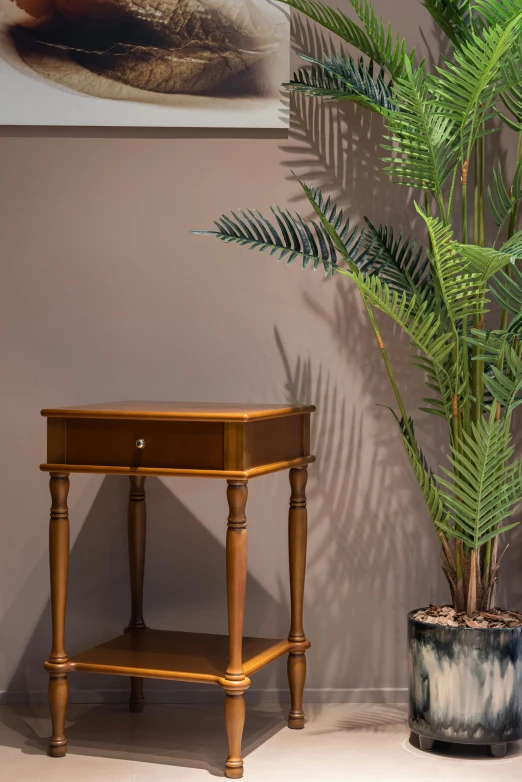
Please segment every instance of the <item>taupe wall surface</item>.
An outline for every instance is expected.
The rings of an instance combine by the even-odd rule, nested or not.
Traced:
[[[321,274],[277,265],[273,259],[187,233],[192,228],[208,228],[221,211],[240,206],[265,208],[273,201],[308,212],[290,170],[338,196],[356,221],[365,216],[410,230],[414,210],[406,208],[407,192],[388,185],[380,175],[377,148],[381,121],[350,107],[342,111],[315,102],[293,101],[291,134],[198,131],[162,132],[3,129],[0,140],[2,269],[1,279],[2,399],[0,557],[0,689],[13,698],[43,693],[47,685],[42,665],[50,646],[47,528],[49,500],[46,476],[37,469],[45,457],[45,422],[38,416],[41,407],[135,398],[277,402],[310,401],[317,404],[313,439],[318,458],[309,480],[310,533],[305,625],[313,644],[309,657],[309,698],[398,698],[406,684],[405,613],[414,607],[448,597],[438,567],[437,543],[387,409],[393,402],[377,349],[356,294],[344,280],[324,281]],[[221,482],[152,479],[148,481],[149,527],[145,615],[150,626],[219,632],[226,628],[224,569],[225,491]],[[67,638],[70,653],[119,633],[129,616],[125,541],[127,479],[73,475],[70,496],[72,547]],[[287,476],[278,475],[252,481],[248,509],[250,538],[247,633],[282,635],[289,631],[286,544]],[[394,23],[424,55],[439,48],[428,16],[416,0],[392,3]],[[387,322],[383,331],[412,412],[422,394],[422,383],[409,362],[407,345]],[[418,432],[429,454],[439,464],[443,438],[437,424],[418,414]],[[99,677],[80,677],[71,682],[86,698],[127,683]],[[283,661],[254,679],[254,688],[285,688]],[[515,574],[520,545],[510,548],[506,570]],[[520,595],[520,577],[510,588],[514,600]],[[377,7],[387,17],[389,2],[379,0]],[[297,47],[305,46],[297,28]]]

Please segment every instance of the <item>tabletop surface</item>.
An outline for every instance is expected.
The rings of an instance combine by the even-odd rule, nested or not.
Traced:
[[[227,403],[171,402],[137,400],[74,406],[58,408],[45,408],[41,412],[44,417],[73,418],[117,418],[121,419],[146,418],[163,420],[238,421],[260,420],[315,412],[315,406],[308,405]]]

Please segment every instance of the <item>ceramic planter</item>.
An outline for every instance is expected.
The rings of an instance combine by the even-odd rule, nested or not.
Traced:
[[[422,749],[431,749],[436,740],[466,744],[487,745],[494,756],[504,756],[508,742],[522,739],[522,627],[506,629],[477,629],[431,625],[414,619],[415,610],[408,615],[409,661],[409,723],[411,730],[418,734]]]

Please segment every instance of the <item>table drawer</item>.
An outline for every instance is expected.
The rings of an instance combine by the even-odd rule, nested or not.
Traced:
[[[134,467],[212,470],[222,470],[224,466],[224,424],[219,422],[173,422],[142,420],[104,420],[72,418],[63,420],[64,450],[65,464]],[[136,444],[143,440],[143,448]]]

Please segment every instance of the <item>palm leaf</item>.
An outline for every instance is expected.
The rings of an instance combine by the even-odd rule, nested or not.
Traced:
[[[372,60],[367,67],[361,57],[357,65],[351,56],[336,52],[330,55],[323,54],[323,61],[318,60],[303,54],[298,54],[302,59],[312,64],[310,69],[302,68],[295,72],[291,81],[283,85],[294,92],[323,97],[330,100],[351,100],[377,113],[382,114],[397,110],[392,97],[391,81],[385,79],[385,72],[382,68],[378,75],[374,77],[374,65]]]
[[[261,252],[268,251],[270,256],[274,255],[289,264],[299,257],[303,270],[311,263],[316,270],[321,264],[326,274],[339,270],[339,260],[347,260],[356,267],[364,264],[365,252],[362,248],[364,231],[352,225],[349,218],[345,218],[343,211],[325,197],[319,188],[312,188],[300,183],[320,219],[316,220],[306,220],[297,213],[293,213],[276,205],[271,207],[272,221],[256,210],[238,210],[227,215],[223,214],[215,224],[217,230],[195,230],[190,232],[199,235],[209,235],[227,243],[235,243]]]
[[[394,84],[394,98],[401,111],[387,116],[386,122],[389,133],[384,149],[393,153],[392,156],[384,158],[388,175],[398,183],[432,192],[443,213],[443,185],[456,164],[451,143],[453,130],[450,120],[441,115],[431,97],[428,79],[422,66],[413,71],[408,61],[405,66],[405,76]]]
[[[415,449],[411,444],[404,426],[399,421],[399,426],[404,446],[418,484],[423,496],[431,518],[435,526],[439,528],[441,524],[447,524],[448,519],[448,515],[443,503],[442,495],[438,487],[432,471],[429,469],[425,458],[417,443]],[[413,423],[410,418],[410,430]]]
[[[358,255],[363,239],[364,231],[359,232],[357,225],[350,235],[348,219],[343,225],[343,215],[342,210],[338,210],[329,197],[325,199],[321,189],[317,187],[307,185],[299,179],[298,181],[316,214],[319,218],[321,227],[337,251],[343,259],[348,260],[355,269],[364,263],[365,251]],[[336,264],[332,269],[332,274],[339,268]]]
[[[470,269],[479,276],[483,284],[487,283],[491,278],[503,269],[511,262],[511,256],[505,252],[486,247],[471,245],[466,245],[455,243],[456,250],[459,254],[467,263]]]
[[[454,471],[441,468],[446,478],[436,478],[444,496],[444,505],[449,509],[455,528],[440,525],[443,531],[460,539],[471,548],[476,550],[494,537],[516,525],[501,526],[505,519],[514,513],[520,497],[520,463],[509,463],[514,453],[508,424],[505,419],[496,420],[492,414],[488,420],[482,418],[471,424],[471,435],[463,432],[461,441],[451,446],[452,456],[448,459]]]
[[[352,271],[340,270],[353,279],[367,303],[382,311],[395,321],[409,337],[412,343],[428,357],[441,371],[445,373],[445,360],[451,351],[453,346],[450,334],[445,330],[439,314],[429,301],[417,295],[410,295],[405,291],[400,293],[392,288],[386,283],[381,281],[378,274],[368,274],[357,269]]]
[[[414,48],[408,55],[405,40],[400,38],[398,33],[394,39],[391,24],[385,25],[382,18],[378,18],[372,4],[367,0],[350,0],[351,4],[362,23],[370,39],[377,50],[381,52],[381,59],[375,58],[377,62],[387,69],[394,79],[403,74],[406,61],[412,64],[414,59]]]
[[[426,386],[432,392],[436,394],[436,397],[426,397],[422,400],[427,406],[418,407],[423,412],[437,416],[442,417],[446,420],[450,420],[453,413],[453,404],[455,380],[454,382],[455,370],[452,366],[452,359],[449,353],[441,366],[437,364],[427,357],[423,355],[416,355],[413,360],[413,364],[423,372]]]
[[[444,67],[437,67],[438,77],[431,77],[431,89],[436,100],[434,105],[442,117],[450,120],[457,130],[464,161],[468,160],[475,141],[481,131],[481,126],[494,115],[494,105],[498,97],[505,89],[506,70],[502,68],[503,59],[515,43],[518,35],[519,19],[517,18],[504,27],[496,26],[483,30],[481,34],[471,33],[471,39],[455,52],[453,61],[445,60]]]
[[[478,348],[479,355],[476,356],[476,360],[483,360],[488,363],[488,370],[484,375],[484,383],[494,400],[498,402],[503,409],[504,415],[510,416],[515,408],[522,403],[522,359],[520,355],[520,347],[521,333],[500,331],[488,332],[473,328],[469,342]]]
[[[439,218],[428,216],[416,205],[417,212],[423,217],[427,227],[431,245],[430,258],[430,268],[435,287],[439,293],[454,333],[457,334],[457,322],[475,315],[483,315],[487,292],[486,281],[481,273],[472,270],[469,264],[463,257],[461,250],[462,246],[452,240],[452,232],[450,227],[445,225]]]
[[[503,66],[503,80],[505,87],[500,96],[504,105],[513,116],[513,119],[498,111],[499,115],[505,123],[518,134],[522,129],[522,40],[520,37],[516,44],[506,57]]]
[[[495,25],[504,26],[508,25],[512,20],[522,12],[522,0],[474,0],[474,7],[477,12],[481,14],[486,22],[491,26]]]
[[[501,406],[504,410],[504,414],[510,416],[515,409],[522,403],[522,372],[520,368],[517,375],[506,375],[493,365],[491,365],[490,372],[484,374],[484,384],[493,397]],[[519,364],[520,359],[516,356]]]
[[[494,297],[505,311],[514,316],[515,320],[511,323],[510,330],[518,330],[522,324],[522,272],[515,263],[511,263],[509,269],[510,273],[508,275],[504,269],[498,272],[492,279],[490,283],[490,289]]]
[[[365,233],[366,250],[365,257],[365,263],[374,270],[381,280],[386,283],[393,289],[417,294],[423,286],[429,283],[429,261],[422,246],[416,250],[416,241],[409,239],[403,241],[401,233],[395,238],[393,227],[380,225],[377,229],[366,217],[365,219],[368,229]]]
[[[500,230],[515,212],[517,204],[522,198],[522,158],[517,162],[513,182],[513,186],[509,192],[506,186],[503,177],[501,164],[499,160],[498,169],[494,169],[494,183],[493,190],[488,185],[488,196],[491,209],[496,224]]]
[[[473,27],[473,18],[469,6],[469,0],[422,0],[422,3],[439,26],[451,41],[454,46],[459,47],[465,42],[470,40]]]
[[[359,26],[342,11],[333,9],[328,5],[320,0],[280,0],[319,24],[324,28],[332,32],[346,42],[354,46],[362,53],[382,67],[386,68],[391,77],[395,78],[402,74],[405,59],[413,60],[414,50],[408,55],[406,49],[406,44],[397,36],[394,40],[390,29],[385,30],[383,23],[376,20],[375,14],[369,4],[365,3],[366,9],[356,0],[351,0],[352,4],[357,9],[360,5],[363,16],[363,27]]]
[[[522,231],[519,231],[504,243],[500,249],[500,251],[511,257],[511,261],[514,262],[518,258],[522,258]]]

